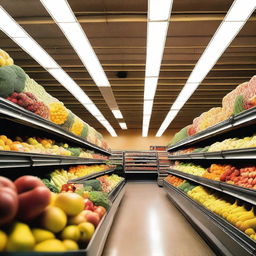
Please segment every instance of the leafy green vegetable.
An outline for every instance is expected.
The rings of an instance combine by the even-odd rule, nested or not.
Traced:
[[[89,191],[89,192],[93,191],[93,190],[92,186],[84,186],[84,191]]]
[[[108,210],[110,207],[110,200],[108,198],[107,194],[103,192],[97,191],[91,191],[93,192],[89,192],[89,200],[90,200],[97,206],[101,206]]]
[[[0,96],[5,98],[7,97],[14,92],[14,87],[16,80],[16,73],[8,66],[3,66],[5,67],[0,67]]]
[[[51,191],[55,193],[59,193],[59,192],[58,188],[51,183],[50,182],[48,179],[42,179],[42,181],[49,189]]]
[[[96,179],[91,179],[93,180],[88,180],[83,182],[84,187],[89,186],[93,187],[92,188],[92,190],[97,191],[102,191],[101,184],[101,182],[100,181]]]
[[[81,149],[79,148],[74,148],[70,147],[67,149],[71,152],[72,156],[79,156],[81,152]]]
[[[16,65],[11,65],[13,66],[8,66],[8,68],[13,70],[16,75],[16,80],[14,86],[14,91],[18,92],[19,93],[23,91],[25,87],[26,75],[26,74],[22,68]]]

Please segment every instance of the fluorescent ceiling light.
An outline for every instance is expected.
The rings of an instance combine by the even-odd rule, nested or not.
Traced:
[[[175,102],[176,106],[172,106],[170,111],[172,111],[175,107],[180,106],[186,102],[197,88],[218,60],[223,53],[227,48],[246,22],[255,9],[256,7],[256,0],[235,0],[228,12],[223,21],[218,28],[211,40],[206,49],[203,53],[189,77],[186,83],[181,92],[177,98]],[[166,129],[174,118],[169,112],[157,133],[156,136],[161,136]]]
[[[47,10],[51,15],[56,22],[76,22],[76,18],[73,13],[69,5],[66,0],[40,0],[41,2]]]
[[[142,131],[142,137],[147,137],[148,135],[148,131],[149,127],[147,126],[143,126]]]
[[[180,110],[186,102],[187,101],[178,101],[176,99],[171,108],[173,110]]]
[[[33,58],[44,68],[61,84],[83,105],[87,108],[95,115],[104,117],[87,95],[84,92],[75,82],[55,61],[27,32],[6,12],[2,6],[0,6],[0,29],[6,34],[14,41],[25,51]],[[113,133],[113,128],[112,127],[111,133]]]
[[[220,26],[217,30],[207,47],[206,49],[200,58],[190,76],[187,82],[190,83],[201,83],[208,73],[212,68],[226,49],[244,25],[244,22],[222,22]]]
[[[227,14],[224,20],[225,21],[246,21],[251,15],[255,9],[256,3],[256,1],[254,0],[235,0],[232,5]]]
[[[127,127],[126,123],[122,122],[120,123],[119,124],[122,129],[127,129]]]
[[[170,110],[167,115],[164,121],[158,131],[156,135],[156,137],[158,137],[162,136],[162,135],[167,128],[171,122],[175,118],[179,111],[180,110]]]
[[[58,68],[59,66],[53,59],[52,57],[48,55],[48,54],[36,41],[29,37],[22,38],[18,37],[19,38],[13,37],[15,38],[11,38],[19,45],[20,45],[23,50],[28,53],[33,58],[42,66],[47,69],[48,68]]]
[[[120,110],[111,110],[113,114],[116,119],[122,119],[123,118],[122,114]]]
[[[147,77],[145,78],[144,91],[144,100],[153,100],[154,98],[157,86],[158,78],[156,77]]]
[[[169,22],[148,22],[147,29],[147,44],[146,65],[146,77],[158,77],[162,60],[162,58],[164,50],[166,38]]]
[[[1,16],[0,23],[0,29],[4,31],[8,36],[12,38],[13,37],[26,37],[28,36],[26,32],[19,26],[5,10],[0,6],[0,18]]]
[[[95,115],[94,117],[100,122],[105,121],[106,121],[106,120],[103,115]]]
[[[98,108],[97,108],[95,104],[84,104],[85,108],[93,115],[96,116],[94,115],[100,116],[98,115],[102,115]]]
[[[153,104],[153,100],[146,100],[144,101],[144,105],[143,114],[146,115],[151,115],[152,111]]]
[[[167,21],[169,18],[171,12],[172,4],[173,1],[171,0],[149,0],[148,3],[148,19],[151,21]]]
[[[91,45],[80,24],[76,22],[74,23],[58,23],[59,26],[80,58],[87,70],[97,86],[101,87],[102,86],[106,87],[110,87],[110,84],[102,67]]]

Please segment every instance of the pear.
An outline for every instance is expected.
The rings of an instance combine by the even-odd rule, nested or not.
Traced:
[[[55,238],[55,235],[51,232],[47,230],[37,228],[33,228],[35,229],[32,229],[32,233],[36,241],[36,243],[38,243],[42,242],[46,240],[53,239]]]
[[[7,244],[7,251],[32,251],[35,244],[35,239],[28,225],[23,223],[17,222],[13,225],[13,227],[9,236]]]
[[[59,252],[66,251],[66,247],[64,245],[60,240],[56,239],[49,239],[51,240],[46,240],[42,242],[37,244],[34,248],[34,251],[41,252]]]

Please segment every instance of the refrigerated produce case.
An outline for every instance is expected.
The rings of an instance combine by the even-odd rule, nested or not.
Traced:
[[[185,139],[169,147],[168,146],[169,158],[170,161],[184,161],[187,163],[194,163],[203,165],[221,162],[223,164],[235,164],[243,166],[254,166],[256,154],[255,148],[248,148],[229,150],[225,150],[217,152],[200,152],[175,155],[174,152],[181,149],[185,149],[190,147],[204,146],[216,141],[220,138],[226,138],[230,136],[246,136],[249,131],[251,135],[255,130],[254,125],[256,121],[256,109],[252,108],[237,115],[232,117],[227,120]],[[163,185],[170,199],[199,232],[215,251],[219,255],[255,255],[256,251],[256,242],[243,232],[223,218],[212,212],[189,197],[183,191],[165,181]],[[218,180],[218,179],[213,180],[193,174],[184,172],[179,170],[175,170],[175,165],[166,172],[169,174],[189,181],[196,185],[200,185],[218,192],[224,195],[232,197],[252,206],[256,206],[256,189],[243,187]]]
[[[84,165],[107,164],[107,159],[92,159],[80,157],[40,154],[26,152],[6,151],[0,151],[0,173],[10,178],[19,177],[19,175],[26,175],[33,174],[43,178],[45,174],[49,173],[49,168],[52,167],[52,168],[60,166],[64,167],[70,165],[74,166],[80,164]],[[12,125],[12,129],[20,127],[20,131],[26,129],[29,134],[40,130],[40,134],[52,136],[51,138],[57,137],[56,138],[65,142],[69,142],[76,146],[85,148],[109,157],[112,153],[79,137],[44,119],[5,100],[0,97],[0,121],[7,120],[9,121],[4,121],[6,125],[4,130],[8,131],[8,125]],[[87,247],[85,249],[74,251],[60,252],[62,253],[54,252],[41,253],[39,252],[0,252],[0,255],[6,256],[8,255],[12,256],[55,255],[82,255],[97,256],[101,255],[108,233],[110,229],[119,205],[125,192],[125,178],[109,193],[108,197],[111,201],[111,207],[103,217]],[[73,180],[69,180],[68,183],[80,183],[86,180],[99,177],[103,175],[116,173],[114,164],[110,169],[84,176]],[[122,174],[119,169],[118,174]]]

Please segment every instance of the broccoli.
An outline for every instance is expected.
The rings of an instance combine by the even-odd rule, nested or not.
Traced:
[[[101,184],[101,182],[100,181],[96,179],[91,179],[93,180],[88,180],[83,182],[84,187],[89,186],[93,187],[92,188],[92,190],[97,191],[102,191]]]
[[[59,193],[59,191],[57,187],[50,183],[51,182],[47,179],[42,179],[42,182],[47,186],[49,190],[55,193]]]
[[[19,93],[23,91],[25,87],[26,75],[26,74],[22,68],[18,66],[14,65],[8,67],[13,70],[16,76],[16,80],[14,86],[14,91],[18,92]]]
[[[9,66],[5,66],[0,68],[0,96],[5,98],[7,97],[14,92],[14,88],[16,80],[16,74]]]
[[[89,191],[89,192],[93,191],[93,190],[92,186],[84,186],[84,191]]]
[[[97,191],[91,191],[93,192],[89,192],[89,200],[90,200],[97,206],[101,206],[108,210],[110,207],[110,200],[108,198],[107,194],[103,192]]]

